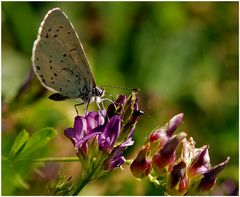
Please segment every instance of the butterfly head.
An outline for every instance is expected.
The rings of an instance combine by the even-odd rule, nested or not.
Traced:
[[[103,97],[105,93],[105,90],[103,88],[99,87],[94,87],[92,91],[93,91],[92,94],[93,96],[98,97]]]
[[[91,102],[94,101],[98,103],[102,102],[101,101],[101,98],[104,96],[105,90],[99,87],[93,87],[92,91],[92,95]]]

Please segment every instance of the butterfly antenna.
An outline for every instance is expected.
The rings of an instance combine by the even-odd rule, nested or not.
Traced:
[[[105,85],[103,86],[99,86],[102,88],[106,87],[109,88],[114,88],[126,90],[131,90],[137,92],[141,91],[140,90],[139,88],[129,88],[120,86],[110,85]]]

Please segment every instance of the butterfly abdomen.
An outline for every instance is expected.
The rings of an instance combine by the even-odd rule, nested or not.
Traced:
[[[69,97],[62,95],[58,93],[55,93],[51,95],[50,94],[49,99],[56,101],[62,101],[68,99],[69,99]]]

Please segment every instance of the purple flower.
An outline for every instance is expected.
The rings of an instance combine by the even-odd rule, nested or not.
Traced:
[[[125,149],[129,146],[133,145],[134,142],[133,142],[131,138],[127,139],[129,140],[123,142],[123,143],[118,146],[114,148],[109,156],[104,162],[104,167],[103,169],[108,171],[120,166],[125,162],[125,158],[123,157],[123,153]]]
[[[160,149],[164,147],[164,146],[169,140],[173,134],[174,132],[179,126],[182,121],[183,117],[183,113],[180,113],[171,118],[168,123],[165,124],[165,126],[159,128],[154,131],[149,135],[148,139],[151,145],[151,150],[153,155],[155,151],[156,152]]]
[[[130,169],[133,175],[138,178],[142,178],[147,177],[151,170],[151,162],[148,158],[147,160],[147,156],[149,153],[150,144],[149,143],[145,145],[144,145],[139,152],[137,156],[130,166]]]
[[[72,142],[75,148],[76,153],[79,158],[84,170],[90,172],[91,167],[94,172],[100,176],[103,174],[103,171],[110,171],[117,167],[121,166],[125,161],[123,154],[125,149],[133,144],[132,137],[133,132],[139,115],[137,99],[136,93],[134,91],[127,99],[125,95],[120,95],[114,104],[110,104],[107,110],[103,110],[96,112],[89,112],[85,117],[76,115],[73,128],[67,128],[64,132],[66,137],[68,137]]]
[[[110,118],[116,114],[119,114],[120,115],[122,111],[123,105],[125,104],[126,100],[126,95],[120,95],[115,102],[110,104],[108,107],[107,112],[107,116]]]
[[[172,165],[176,160],[176,149],[178,145],[186,136],[187,135],[183,132],[182,132],[177,135],[172,137],[157,154],[154,155],[152,161],[153,168],[156,172],[160,174],[163,169],[164,168],[168,166],[169,167],[173,166]]]
[[[178,164],[174,165],[172,170],[169,174],[168,179],[167,190],[168,194],[173,195],[183,195],[187,192],[188,182],[186,174],[186,165],[184,161],[180,161]]]
[[[188,172],[189,172],[189,176],[194,176],[205,173],[206,172],[210,169],[210,159],[208,151],[208,146],[204,146],[201,150],[197,152],[197,154],[194,159],[192,163],[189,167]]]
[[[143,114],[143,112],[139,110],[138,103],[138,97],[136,92],[134,92],[127,98],[126,99],[126,95],[120,95],[116,101],[115,102],[115,103],[110,104],[107,110],[107,116],[110,118],[114,116],[114,114],[116,114],[120,116],[122,121],[122,128],[118,141],[120,141],[125,140],[129,138],[133,135],[138,118]]]
[[[212,189],[216,181],[217,177],[218,174],[225,168],[228,163],[230,159],[230,157],[226,157],[228,158],[223,162],[215,166],[203,174],[203,178],[201,180],[199,185],[199,189],[204,192],[208,191]]]
[[[87,157],[88,153],[88,148],[89,144],[87,142],[95,138],[99,135],[101,134],[101,129],[103,129],[105,120],[102,114],[105,111],[99,111],[98,113],[96,112],[92,112],[88,113],[86,117],[78,116],[75,117],[74,125],[73,128],[69,128],[65,129],[64,133],[66,137],[67,137],[71,140],[74,145],[77,155],[83,157]]]
[[[183,113],[180,113],[172,118],[168,123],[150,133],[145,143],[140,150],[137,156],[129,167],[133,175],[138,178],[144,178],[148,175],[149,180],[155,184],[163,187],[167,195],[195,195],[200,192],[205,192],[211,190],[215,184],[218,173],[224,169],[229,161],[229,157],[223,162],[212,168],[211,169],[210,158],[208,151],[208,145],[206,145],[201,148],[195,148],[195,142],[192,137],[186,140],[186,133],[182,132],[173,136],[173,134],[183,120]],[[179,150],[178,147],[181,148],[181,155]],[[179,146],[180,142],[182,146]]]
[[[98,142],[98,148],[103,151],[110,153],[110,152],[114,145],[119,135],[119,134],[121,127],[121,121],[120,117],[116,115],[114,116],[109,120],[105,119],[104,114],[106,114],[106,110],[101,110],[103,111],[96,112],[92,112],[88,113],[86,117],[79,116],[75,117],[74,127],[65,129],[65,134],[73,143],[74,144],[77,155],[81,154],[87,157],[88,153],[88,149],[89,143],[87,143],[95,138],[96,138]]]
[[[168,137],[171,137],[173,133],[178,127],[182,121],[184,115],[185,114],[181,113],[174,116],[174,117],[170,119],[170,120],[166,125],[166,133]]]
[[[113,147],[119,135],[121,127],[121,120],[119,116],[116,115],[112,117],[105,126],[106,127],[99,127],[95,129],[100,132],[102,133],[99,136],[98,143],[99,141],[99,146],[100,150],[103,150],[107,152],[111,152],[110,151]]]

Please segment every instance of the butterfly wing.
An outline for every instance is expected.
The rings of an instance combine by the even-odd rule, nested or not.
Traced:
[[[58,8],[54,8],[48,12],[40,26],[37,39],[34,44],[32,60],[33,64],[33,68],[43,86],[53,91],[70,98],[74,98],[81,97],[85,98],[87,94],[89,97],[92,92],[92,88],[95,87],[95,81],[92,74],[88,61],[81,43],[72,25],[65,14]]]

